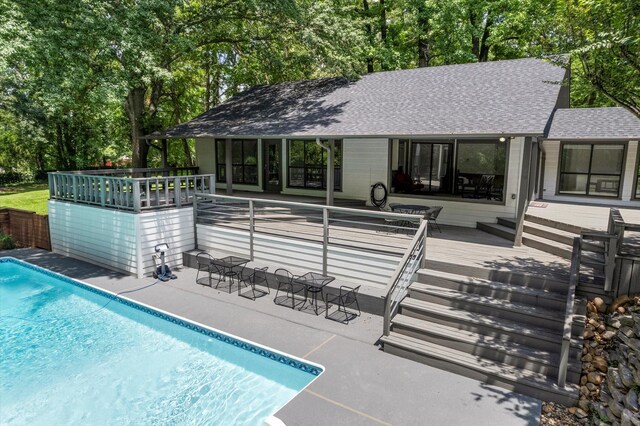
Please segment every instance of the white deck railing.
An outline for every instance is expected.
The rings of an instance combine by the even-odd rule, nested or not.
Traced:
[[[64,172],[53,172],[48,174],[49,182],[50,199],[109,208],[139,212],[161,208],[180,207],[191,204],[195,193],[215,193],[215,174],[196,175],[197,168],[167,168],[165,169],[127,169],[99,170]]]

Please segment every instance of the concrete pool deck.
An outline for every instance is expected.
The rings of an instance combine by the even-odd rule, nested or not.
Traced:
[[[0,252],[0,256],[11,256],[83,281],[115,293],[128,291],[124,296],[232,334],[323,365],[326,369],[323,374],[275,415],[288,425],[502,425],[539,425],[541,401],[385,353],[375,343],[381,335],[383,318],[365,313],[347,325],[331,321],[307,311],[299,312],[273,303],[273,297],[264,297],[254,301],[237,296],[236,292],[228,294],[226,289],[217,290],[195,284],[195,270],[187,268],[177,271],[178,279],[165,283],[156,283],[152,277],[140,280],[73,259],[40,250],[21,249]]]

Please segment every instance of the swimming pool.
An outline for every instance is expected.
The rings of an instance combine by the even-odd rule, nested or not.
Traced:
[[[0,258],[0,418],[3,424],[92,424],[131,424],[258,425],[283,406],[322,372],[322,367],[185,320],[12,258]]]

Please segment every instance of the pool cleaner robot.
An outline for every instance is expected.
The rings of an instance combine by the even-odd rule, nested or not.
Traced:
[[[165,262],[165,253],[169,248],[168,243],[160,243],[155,246],[155,251],[157,254],[153,256],[154,262],[156,266],[156,269],[153,274],[153,277],[161,281],[165,282],[171,279],[175,279],[178,277],[172,273],[169,267]],[[158,265],[158,255],[159,257],[160,265]]]

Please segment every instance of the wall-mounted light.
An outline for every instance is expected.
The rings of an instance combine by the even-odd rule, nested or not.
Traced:
[[[504,137],[500,137],[499,140],[501,142],[505,142],[506,140],[506,138]]]

